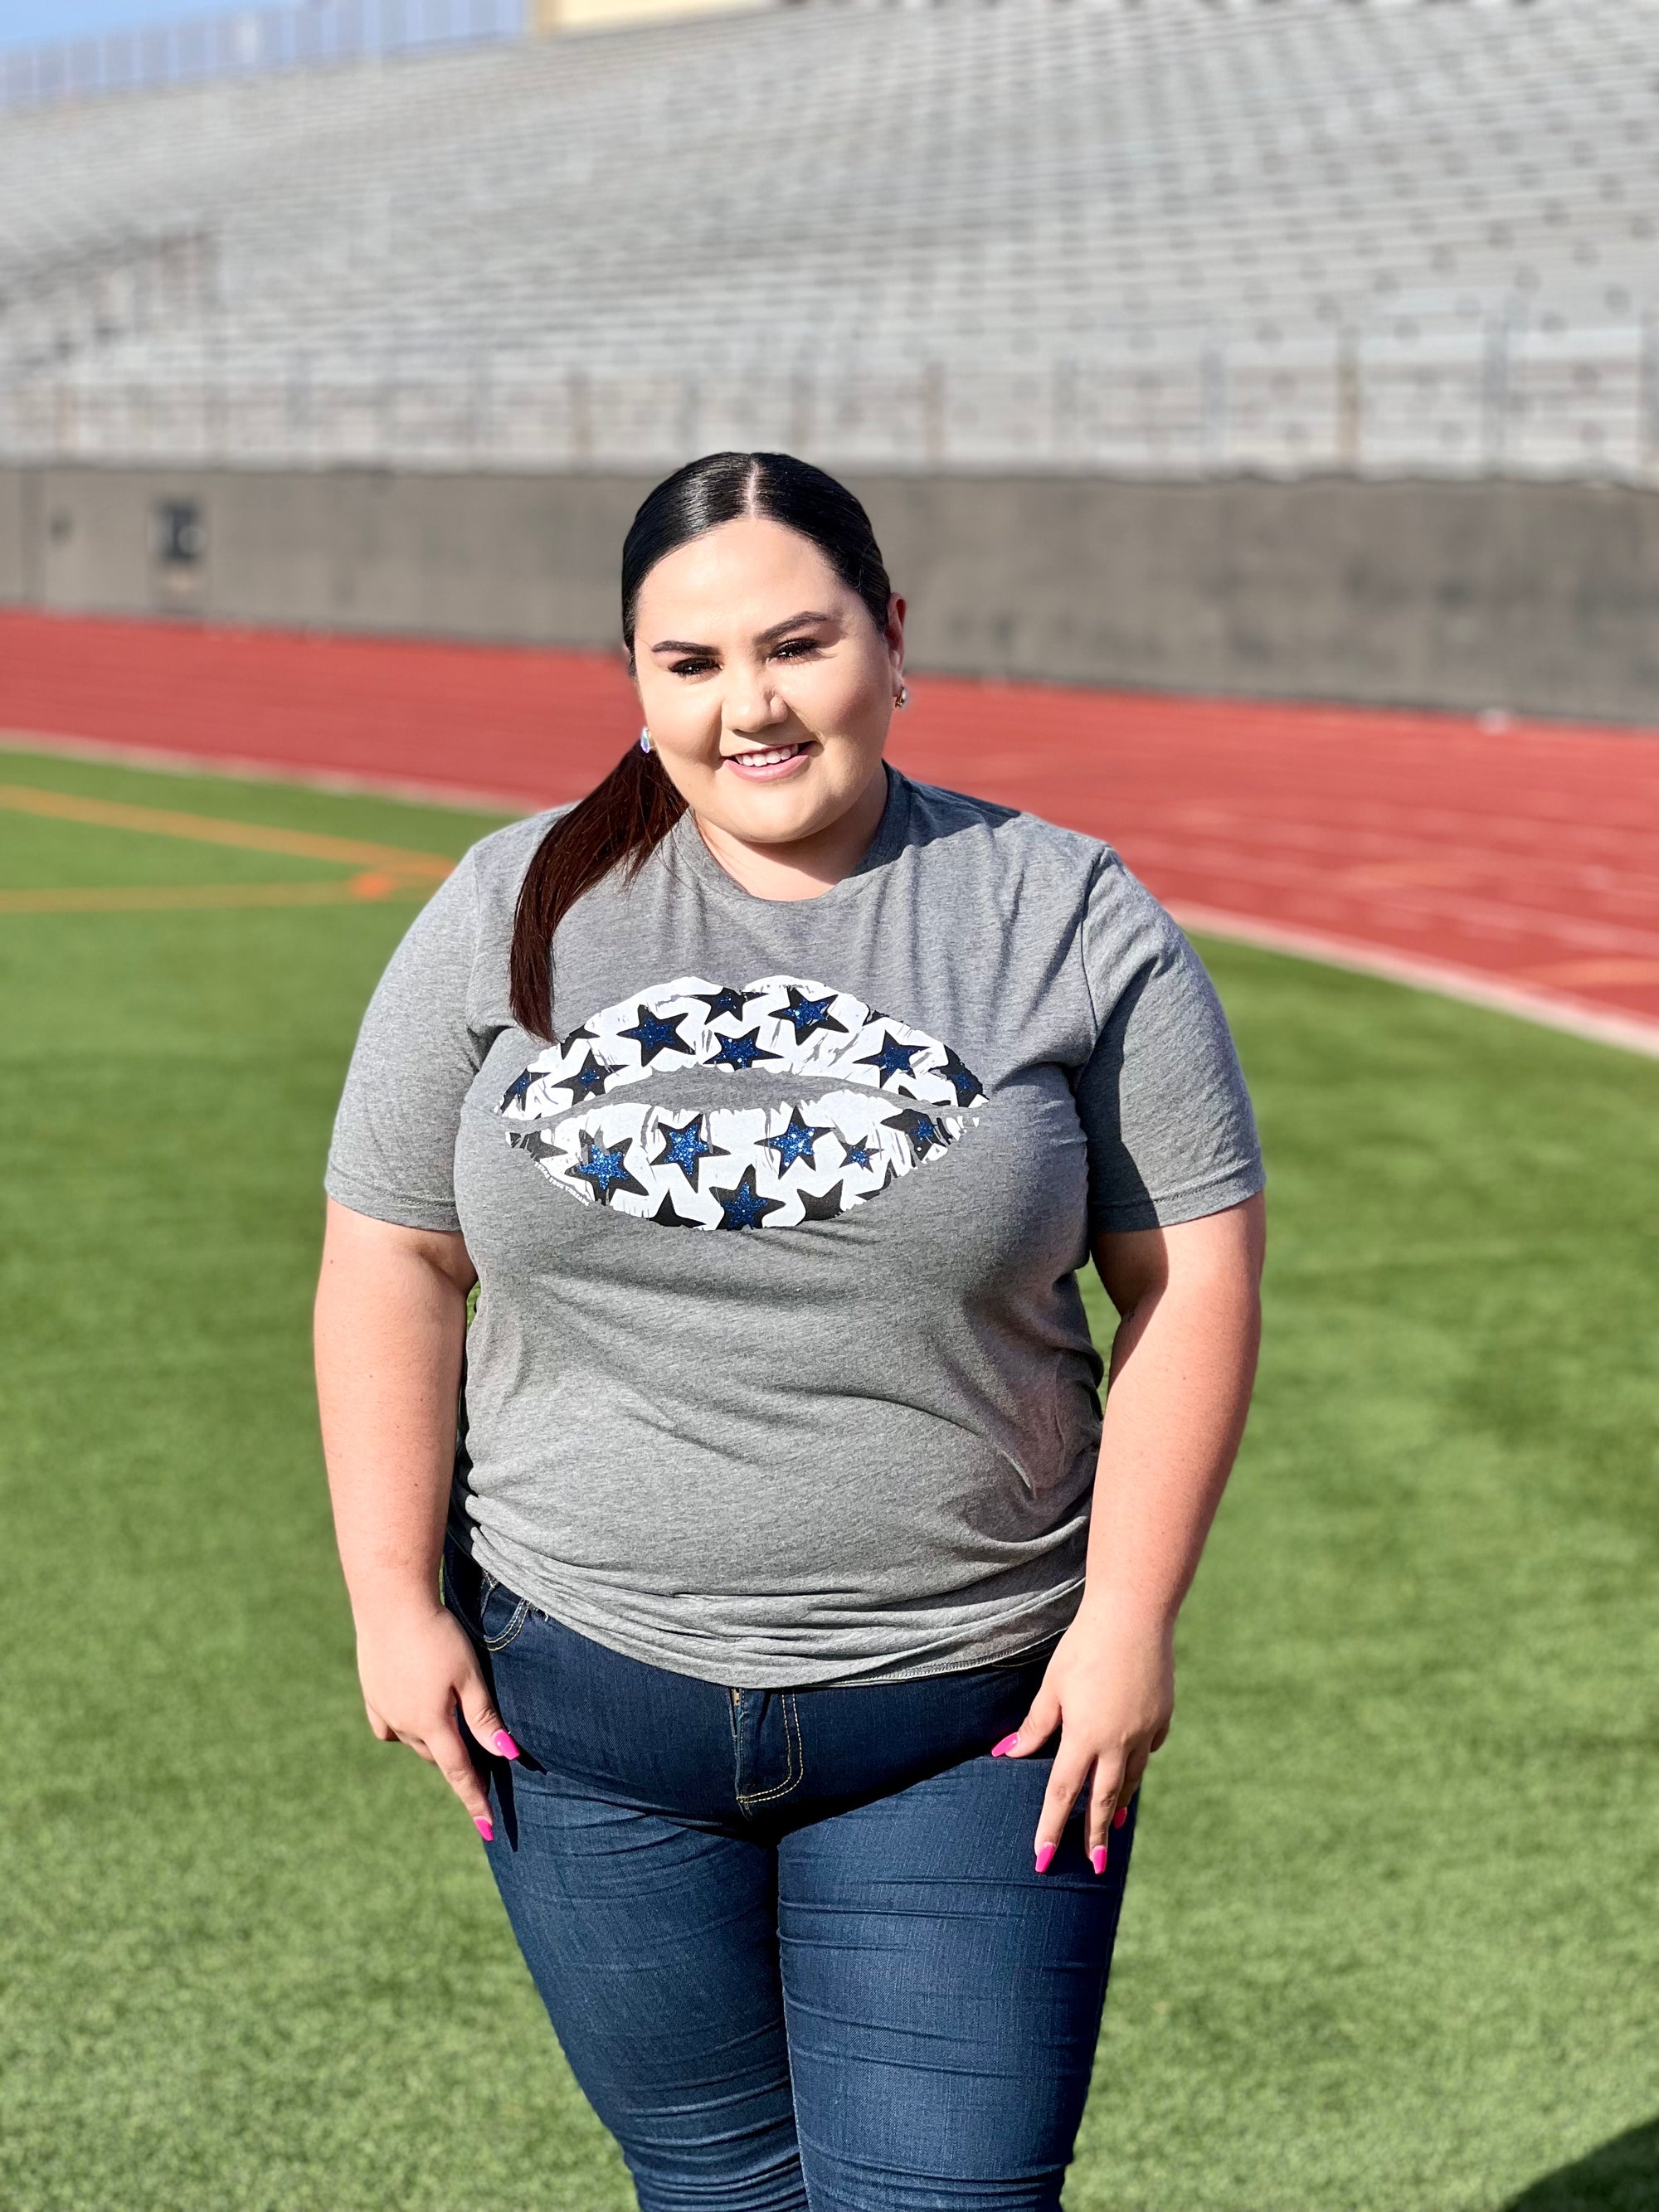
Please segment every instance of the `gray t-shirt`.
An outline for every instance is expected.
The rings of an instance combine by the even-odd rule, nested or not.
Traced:
[[[1010,1657],[1064,1628],[1079,1601],[1100,1423],[1101,1375],[1077,1282],[1092,1232],[1176,1223],[1235,1205],[1263,1182],[1254,1121],[1224,1019],[1202,966],[1170,918],[1105,843],[890,771],[886,810],[861,864],[817,898],[782,902],[749,894],[715,862],[687,813],[631,883],[615,874],[578,902],[556,935],[554,1048],[520,1030],[507,1010],[507,953],[517,888],[551,813],[501,830],[474,846],[410,928],[368,1006],[338,1111],[325,1188],[344,1206],[392,1223],[463,1233],[479,1278],[451,1519],[484,1569],[560,1621],[623,1654],[733,1687],[896,1680]]]

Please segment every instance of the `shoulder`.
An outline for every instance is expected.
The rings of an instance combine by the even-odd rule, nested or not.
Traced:
[[[1079,915],[1102,893],[1149,896],[1127,868],[1114,847],[1098,837],[1060,825],[1029,811],[982,798],[907,778],[910,808],[908,842],[947,871],[959,866],[987,882],[1005,884],[1021,891],[1042,892],[1050,902],[1072,904]]]
[[[510,927],[519,892],[532,859],[550,828],[577,803],[574,801],[539,811],[489,833],[469,848],[458,864],[454,878],[463,879],[456,886],[475,902],[481,927],[487,933],[492,926]]]

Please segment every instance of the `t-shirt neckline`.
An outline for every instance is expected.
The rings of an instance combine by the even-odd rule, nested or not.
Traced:
[[[908,780],[890,763],[884,763],[888,784],[885,802],[870,844],[846,875],[817,895],[799,900],[773,899],[750,891],[726,871],[705,843],[689,806],[680,814],[669,834],[669,841],[679,860],[714,893],[752,915],[757,909],[780,915],[799,910],[811,915],[849,896],[854,896],[897,855],[905,844],[908,814]]]

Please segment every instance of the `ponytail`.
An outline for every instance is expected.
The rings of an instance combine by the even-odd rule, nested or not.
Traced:
[[[653,489],[636,512],[624,543],[622,559],[622,625],[629,673],[634,673],[635,614],[640,586],[649,570],[668,553],[726,521],[744,515],[762,516],[794,530],[817,545],[842,581],[860,599],[878,631],[885,629],[891,587],[866,512],[854,495],[828,473],[786,453],[727,451],[708,455],[679,469]],[[514,1020],[528,1033],[553,1041],[552,942],[556,927],[582,896],[620,866],[631,881],[684,811],[687,804],[662,768],[658,755],[634,746],[595,789],[551,826],[533,856],[518,896],[509,960],[510,1003]]]
[[[646,754],[635,744],[598,787],[550,826],[532,859],[517,899],[509,962],[511,1010],[519,1026],[532,1035],[553,1040],[551,947],[558,925],[580,897],[621,864],[631,880],[684,811],[686,802],[665,775],[655,753]]]

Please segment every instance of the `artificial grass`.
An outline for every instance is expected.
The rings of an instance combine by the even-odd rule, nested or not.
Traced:
[[[1484,1013],[1257,952],[1206,944],[1252,1078],[1273,1175],[1268,1346],[1252,1431],[1182,1621],[1176,1727],[1149,1773],[1095,2090],[1066,2196],[1068,2212],[1644,2212],[1659,2203],[1656,1433],[1651,1348],[1659,1302],[1659,1066]],[[468,1822],[430,1770],[367,1735],[330,1542],[306,1344],[328,1122],[361,1006],[413,902],[276,911],[0,916],[5,1304],[3,1506],[14,1568],[0,1634],[10,1708],[0,1894],[0,2202],[25,2212],[451,2212],[509,2196],[526,2212],[620,2212],[633,2201],[620,2158],[570,2081],[514,1948]],[[11,756],[0,779],[458,852],[483,819],[365,799]],[[178,868],[111,857],[112,834],[0,814],[0,882],[246,881],[249,856],[174,848]]]

